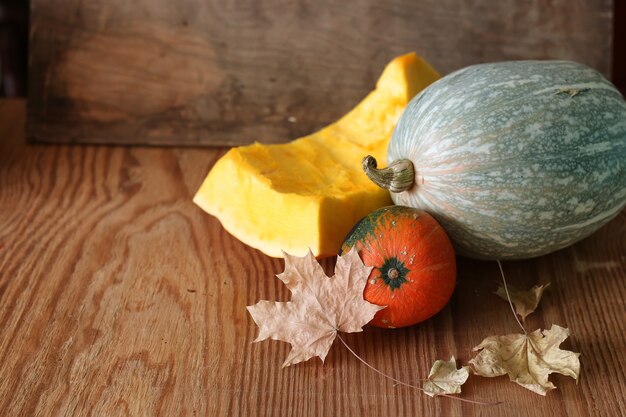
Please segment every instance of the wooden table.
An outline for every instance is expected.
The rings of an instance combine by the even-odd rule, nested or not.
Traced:
[[[569,327],[572,334],[562,347],[582,353],[580,382],[555,374],[550,378],[559,387],[543,398],[501,377],[490,379],[472,376],[463,388],[463,398],[485,401],[505,401],[500,406],[478,406],[444,398],[433,399],[408,388],[397,386],[370,371],[336,341],[324,365],[318,359],[281,370],[289,345],[278,342],[251,343],[258,331],[245,308],[261,299],[288,300],[288,291],[273,275],[282,271],[283,260],[271,259],[235,240],[190,200],[211,165],[225,152],[218,149],[192,149],[25,145],[25,102],[0,100],[0,414],[4,416],[333,416],[619,416],[626,410],[626,211],[590,238],[557,253],[528,261],[503,263],[510,283],[522,287],[552,281],[537,313],[526,319],[529,330],[558,324]],[[455,356],[464,364],[472,357],[472,350],[485,336],[519,332],[508,305],[493,294],[499,279],[497,264],[459,258],[458,286],[450,303],[440,314],[419,326],[397,330],[367,329],[344,337],[356,352],[376,367],[406,382],[425,378],[434,359]],[[334,259],[323,261],[328,274],[332,272]]]

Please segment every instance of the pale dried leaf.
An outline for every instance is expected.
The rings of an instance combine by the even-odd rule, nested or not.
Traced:
[[[545,289],[549,287],[550,283],[543,285],[536,285],[528,290],[523,290],[517,289],[511,285],[507,285],[508,291],[516,312],[520,317],[523,322],[527,316],[535,311],[539,303]],[[505,288],[500,285],[495,293],[507,302],[508,300]]]
[[[459,369],[456,368],[456,361],[453,355],[449,361],[436,360],[431,369],[427,380],[423,385],[424,393],[432,397],[445,394],[457,394],[461,393],[461,386],[465,383],[469,376],[468,366],[463,366]]]
[[[303,257],[292,256],[285,253],[285,272],[276,276],[282,280],[292,293],[291,301],[287,302],[262,301],[247,308],[260,330],[255,342],[270,338],[290,343],[292,348],[282,367],[295,364],[317,356],[324,360],[338,332],[359,332],[383,307],[372,304],[364,300],[363,293],[367,280],[372,268],[364,265],[354,248],[346,254],[337,258],[334,277],[328,278],[310,251]]]
[[[547,391],[556,388],[548,379],[550,373],[558,373],[578,379],[580,370],[579,353],[559,349],[559,345],[570,335],[568,329],[554,324],[551,329],[543,331],[539,329],[527,335],[523,334],[512,334],[504,336],[492,336],[483,340],[481,344],[472,350],[480,352],[470,361],[473,371],[478,375],[486,377],[493,377],[508,374],[511,380],[538,394],[546,395]]]

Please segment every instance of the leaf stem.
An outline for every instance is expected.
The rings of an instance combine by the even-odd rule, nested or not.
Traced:
[[[381,371],[373,366],[367,362],[356,353],[337,332],[336,336],[342,343],[349,352],[354,356],[362,363],[373,371],[382,376],[398,384],[424,392],[426,391],[419,386],[413,385],[397,379]],[[478,405],[498,405],[503,403],[501,402],[487,402],[477,401],[466,399],[448,394],[440,394],[436,396],[441,396],[464,402],[473,404]]]
[[[384,377],[399,384],[422,391],[423,391],[423,388],[401,381],[379,370],[371,365],[359,356],[354,350],[350,348],[342,337],[338,333],[337,335],[338,338],[348,350],[351,353],[360,361],[366,366],[375,372]]]
[[[500,260],[496,260],[497,264],[498,264],[502,279],[505,292],[512,312],[518,324],[524,333],[527,336],[527,332],[525,328],[519,319],[514,307],[509,293],[505,276]]]

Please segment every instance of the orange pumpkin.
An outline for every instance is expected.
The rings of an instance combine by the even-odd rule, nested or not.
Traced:
[[[369,277],[364,292],[364,298],[369,302],[388,307],[378,312],[370,324],[380,327],[390,328],[409,326],[426,320],[442,309],[450,299],[456,282],[456,262],[454,249],[445,231],[432,216],[421,210],[400,206],[391,206],[376,210],[361,220],[351,231],[341,247],[342,254],[355,245],[365,265],[374,267]]]

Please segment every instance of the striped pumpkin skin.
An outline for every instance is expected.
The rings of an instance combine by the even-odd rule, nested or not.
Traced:
[[[589,235],[617,215],[626,204],[626,103],[615,87],[596,71],[576,63],[564,61],[516,61],[472,66],[446,76],[419,94],[408,106],[395,129],[388,149],[388,162],[406,158],[414,162],[415,184],[410,190],[391,195],[396,204],[412,206],[430,212],[447,230],[459,254],[482,259],[521,259],[543,255],[567,246]]]

